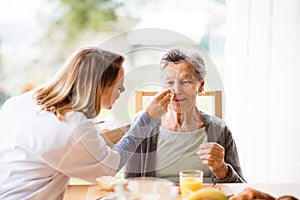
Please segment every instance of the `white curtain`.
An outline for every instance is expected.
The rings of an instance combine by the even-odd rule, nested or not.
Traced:
[[[226,67],[224,77],[224,84],[226,100],[225,113],[225,119],[233,133],[236,140],[244,173],[248,182],[253,183],[265,182],[275,183],[300,182],[300,55],[300,0],[295,0],[226,0],[227,24],[225,50]]]

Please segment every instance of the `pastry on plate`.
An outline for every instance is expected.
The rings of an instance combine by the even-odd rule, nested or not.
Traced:
[[[102,189],[108,191],[114,191],[114,188],[116,184],[124,184],[127,182],[123,179],[112,176],[102,176],[97,178],[96,177],[96,182],[101,188]]]

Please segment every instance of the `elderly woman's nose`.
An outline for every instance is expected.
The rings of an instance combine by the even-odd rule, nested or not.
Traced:
[[[180,93],[178,92],[182,91],[182,87],[180,83],[176,81],[171,89],[176,93]]]

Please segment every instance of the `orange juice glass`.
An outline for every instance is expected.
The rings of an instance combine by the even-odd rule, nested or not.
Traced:
[[[203,172],[200,170],[184,170],[179,172],[181,194],[183,198],[188,196],[188,194],[197,190],[201,189],[203,182]]]

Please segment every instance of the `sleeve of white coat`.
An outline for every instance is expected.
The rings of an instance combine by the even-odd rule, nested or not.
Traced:
[[[61,159],[60,163],[57,168],[57,170],[66,175],[70,177],[76,177],[91,182],[95,182],[95,178],[106,175],[115,175],[119,165],[120,160],[120,156],[118,152],[114,151],[106,145],[104,140],[90,122],[85,122],[85,124],[82,124],[76,128],[75,132],[75,136],[71,142],[70,140],[71,145],[66,145],[70,147]]]

